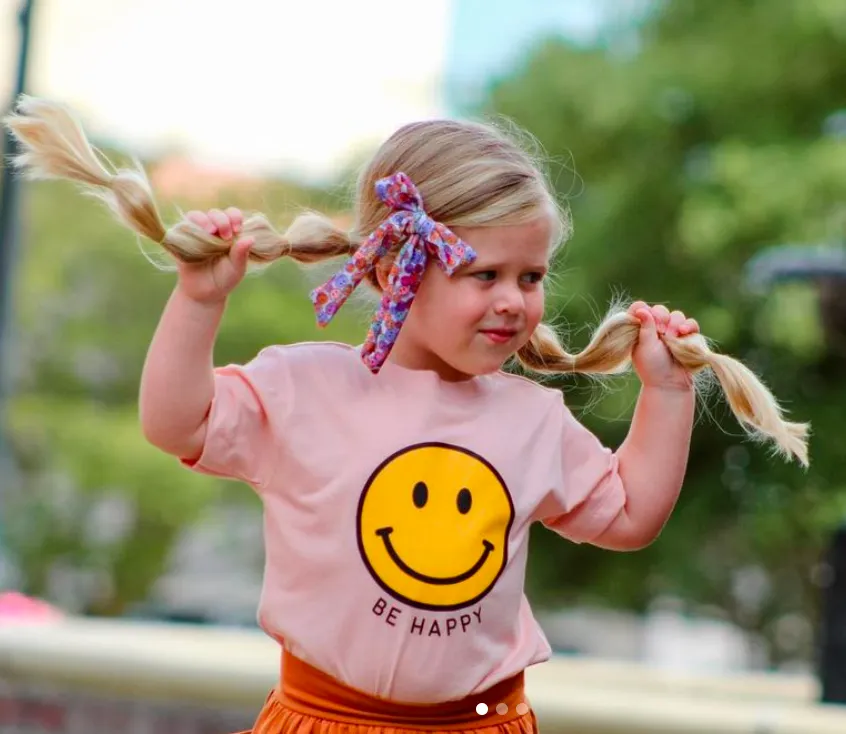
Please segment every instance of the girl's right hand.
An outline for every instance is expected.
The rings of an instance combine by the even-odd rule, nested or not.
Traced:
[[[223,301],[245,276],[250,248],[254,243],[254,237],[237,237],[241,231],[243,223],[243,214],[239,209],[231,207],[223,211],[219,209],[212,209],[207,212],[191,211],[184,215],[186,219],[201,227],[210,234],[232,243],[228,256],[220,258],[210,263],[188,263],[177,261],[177,266],[180,289],[188,296],[199,303],[210,304]]]

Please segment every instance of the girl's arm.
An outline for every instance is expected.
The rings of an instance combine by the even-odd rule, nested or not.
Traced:
[[[624,508],[608,528],[596,541],[596,545],[615,550],[635,550],[647,546],[658,537],[676,504],[685,476],[695,412],[695,392],[690,375],[674,360],[662,338],[666,334],[678,337],[698,332],[699,324],[679,311],[670,312],[662,305],[650,306],[638,300],[629,309],[641,322],[639,337],[632,357],[635,369],[643,385],[628,436],[617,452],[620,478],[625,492],[626,502]]]
[[[205,442],[206,420],[214,395],[213,350],[218,328],[225,309],[225,301],[206,303],[193,300],[178,285],[167,303],[149,349],[142,374],[139,403],[142,429],[145,437],[149,442],[165,452],[187,459],[197,459]]]
[[[626,505],[610,526],[595,542],[597,546],[615,550],[636,550],[647,546],[657,538],[674,508],[682,486],[686,470],[695,411],[695,395],[692,387],[657,387],[645,386],[641,392],[628,436],[617,452],[620,476],[626,493]]]
[[[185,217],[210,233],[228,241],[235,240],[227,255],[209,263],[189,263],[177,261],[179,281],[164,310],[147,355],[142,375],[139,401],[142,429],[148,441],[162,450],[188,460],[196,459],[201,455],[206,436],[206,422],[214,395],[213,349],[228,295],[244,277],[250,248],[255,240],[251,237],[238,237],[242,227],[243,217],[239,209],[229,208],[224,212],[214,208],[207,213],[191,211]]]

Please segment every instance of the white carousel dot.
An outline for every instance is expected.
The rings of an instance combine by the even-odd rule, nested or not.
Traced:
[[[488,705],[483,702],[477,704],[476,709],[477,714],[481,715],[485,715],[488,711]]]

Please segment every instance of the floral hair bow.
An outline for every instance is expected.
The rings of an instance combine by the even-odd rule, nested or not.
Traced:
[[[406,174],[400,172],[376,182],[376,194],[393,212],[359,247],[341,270],[328,281],[310,294],[320,327],[327,325],[366,275],[375,268],[379,260],[400,243],[404,242],[392,266],[379,308],[374,317],[362,351],[362,360],[373,373],[378,373],[394,344],[422,280],[429,257],[434,256],[445,273],[450,276],[461,266],[476,261],[476,253],[445,226],[433,220],[424,210],[422,199],[416,187]]]

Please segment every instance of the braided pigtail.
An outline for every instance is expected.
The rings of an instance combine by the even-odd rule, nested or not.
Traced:
[[[119,221],[138,234],[159,245],[174,257],[187,263],[201,263],[225,256],[232,244],[208,233],[201,227],[185,219],[169,227],[163,222],[148,179],[141,165],[117,169],[90,144],[81,125],[70,111],[56,103],[23,95],[19,100],[15,111],[4,121],[24,151],[11,162],[30,179],[65,179],[79,184],[81,188],[106,204]],[[255,238],[249,254],[250,261],[267,263],[289,256],[300,263],[311,263],[351,253],[358,246],[347,234],[326,217],[311,213],[300,215],[282,235],[277,231],[262,213],[246,217],[242,234]]]
[[[803,466],[808,466],[808,424],[785,421],[783,410],[772,394],[753,372],[739,361],[711,350],[703,336],[694,334],[684,337],[665,337],[664,341],[673,356],[689,373],[695,374],[710,368],[719,383],[733,413],[747,433],[753,438],[770,442],[781,456],[797,458]],[[639,335],[640,323],[636,317],[624,311],[617,311],[608,315],[599,326],[582,352],[572,355],[564,349],[553,329],[545,324],[539,325],[529,342],[517,352],[518,361],[529,370],[545,374],[569,373],[594,374],[613,374],[625,370],[628,366]]]

